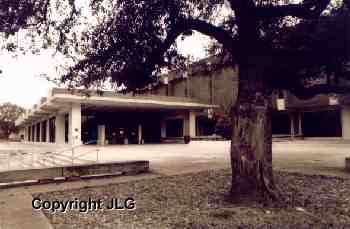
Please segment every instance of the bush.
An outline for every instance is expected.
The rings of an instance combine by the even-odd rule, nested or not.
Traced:
[[[232,125],[231,118],[227,116],[222,116],[217,119],[217,122],[215,126],[215,132],[218,136],[219,135],[228,140],[230,140],[232,135]]]

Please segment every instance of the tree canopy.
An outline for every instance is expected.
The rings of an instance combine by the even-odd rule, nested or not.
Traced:
[[[322,75],[333,76],[335,82],[340,82],[339,78],[348,79],[349,43],[349,10],[346,5],[347,1],[336,1],[333,8],[329,7],[330,0],[309,0],[299,3],[290,3],[290,1],[264,0],[247,1],[199,0],[180,1],[174,0],[153,0],[149,1],[135,0],[129,1],[95,0],[90,2],[89,8],[92,12],[92,18],[86,18],[75,0],[60,1],[32,0],[11,1],[1,0],[1,32],[9,36],[23,28],[35,28],[45,45],[52,45],[67,56],[73,57],[74,63],[59,80],[74,86],[89,86],[106,81],[113,81],[119,85],[123,84],[130,90],[142,87],[146,84],[157,80],[156,74],[163,67],[185,69],[186,59],[178,54],[175,41],[179,37],[189,35],[194,31],[198,31],[215,39],[226,53],[236,59],[247,56],[251,59],[250,51],[262,53],[255,62],[262,65],[267,79],[273,88],[290,90],[299,97],[310,97],[318,93],[341,92],[348,89],[341,85],[329,87],[319,86],[305,90],[304,79]],[[252,27],[258,38],[258,42],[240,38],[248,27]],[[328,6],[328,12],[319,16]],[[239,26],[244,22],[248,26]],[[244,20],[246,13],[249,20]]]
[[[17,129],[15,125],[15,121],[24,113],[25,109],[21,107],[14,104],[9,103],[5,103],[0,105],[0,129],[3,135],[6,139],[8,139],[11,133],[16,133]]]

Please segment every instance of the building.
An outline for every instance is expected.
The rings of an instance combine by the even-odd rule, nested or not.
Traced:
[[[142,96],[138,95],[133,96],[120,94],[115,92],[104,92],[101,94],[95,91],[71,89],[71,90],[55,88],[49,91],[48,97],[44,98],[22,117],[15,122],[21,129],[20,133],[25,141],[76,145],[85,144],[129,144],[134,143],[138,144],[152,142],[159,142],[168,138],[175,138],[184,137],[187,139],[195,137],[196,133],[196,117],[208,113],[208,109],[212,109],[216,107],[211,104],[201,102],[195,99],[178,97],[147,95]]]
[[[272,122],[273,133],[277,135],[288,135],[293,138],[296,137],[302,137],[306,138],[319,137],[350,139],[350,101],[348,96],[336,95],[333,94],[329,95],[322,94],[306,100],[301,100],[290,93],[284,91],[278,100],[283,104],[281,109],[273,113]]]
[[[83,143],[114,144],[152,142],[158,142],[168,139],[188,137],[210,136],[214,134],[216,121],[214,117],[228,113],[235,102],[238,90],[238,68],[218,65],[218,59],[211,57],[198,62],[185,71],[174,71],[160,76],[159,82],[137,91],[135,95],[125,95],[114,92],[104,92],[101,96],[96,91],[78,90],[52,89],[47,98],[43,99],[28,112],[25,116],[16,122],[22,128],[22,135],[25,141],[67,143],[74,145]],[[272,127],[273,135],[277,137],[304,137],[326,137],[350,139],[350,96],[330,95],[320,95],[308,100],[301,100],[286,91],[276,91],[272,97],[273,110]]]
[[[138,94],[147,95],[155,95],[170,96],[192,98],[200,101],[204,103],[213,104],[217,105],[212,114],[208,115],[203,113],[196,116],[196,136],[209,136],[215,134],[215,129],[216,119],[209,116],[220,116],[229,113],[232,106],[235,102],[238,90],[238,67],[229,67],[220,64],[220,59],[214,57],[210,57],[197,62],[184,71],[173,71],[167,74],[161,75],[158,83],[148,86],[141,90],[137,91]]]
[[[272,127],[274,137],[301,137],[305,138],[312,137],[325,137],[350,139],[350,96],[332,95],[318,95],[311,99],[301,100],[290,93],[286,91],[275,91],[272,97],[273,110]],[[206,103],[215,104],[219,106],[214,110],[214,113],[224,113],[228,114],[231,107],[235,102],[238,90],[238,66],[233,67],[225,66],[217,68],[210,67],[216,65],[218,60],[212,57],[203,60],[190,67],[186,72],[172,72],[161,77],[160,84],[152,85],[139,92],[142,94],[150,94],[180,96],[194,98]],[[205,116],[198,116],[197,121],[198,135],[210,135],[214,133],[215,120],[210,120]]]

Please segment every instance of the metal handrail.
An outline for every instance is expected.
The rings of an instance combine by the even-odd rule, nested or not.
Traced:
[[[97,143],[97,140],[92,140],[90,141],[89,141],[80,145],[72,146],[70,148],[66,148],[62,150],[55,152],[58,153],[74,150],[72,149],[74,149],[82,146],[91,144],[92,143]]]
[[[55,162],[55,156],[62,156],[67,157],[67,160],[71,159],[71,164],[74,165],[74,161],[80,158],[80,160],[84,161],[97,162],[99,161],[99,153],[100,149],[99,148],[91,150],[81,153],[77,155],[74,155],[74,149],[75,149],[83,145],[86,145],[97,142],[96,140],[92,140],[81,145],[78,145],[58,151],[54,152],[42,152],[36,154],[32,152],[27,152],[28,159],[19,151],[15,153],[13,152],[0,153],[2,155],[6,156],[1,164],[5,164],[7,161],[7,170],[10,170],[12,164],[13,167],[12,160],[17,160],[20,164],[15,166],[21,167],[30,166],[35,167],[35,164],[40,164],[44,165],[43,167],[51,167],[60,163]],[[96,160],[81,159],[80,157],[87,154],[92,152],[96,152]],[[71,156],[63,153],[70,151],[72,152]],[[48,161],[50,165],[46,166]],[[27,161],[30,160],[30,162]]]
[[[96,161],[94,162],[98,162],[99,158],[99,149],[93,150],[79,154],[80,155],[74,155],[74,149],[75,149],[83,145],[88,145],[92,143],[97,143],[97,140],[92,140],[80,145],[73,146],[68,149],[66,149],[56,152],[51,152],[51,155],[63,155],[64,152],[71,151],[72,154],[70,158],[71,160],[71,164],[74,165],[74,159],[79,159],[79,157],[83,155],[91,152],[96,151]],[[90,160],[93,162],[95,161]]]

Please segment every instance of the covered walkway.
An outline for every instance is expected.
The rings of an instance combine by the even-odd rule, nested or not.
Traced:
[[[204,104],[194,99],[186,98],[163,96],[134,96],[111,92],[103,92],[100,94],[95,91],[79,90],[75,89],[71,90],[55,88],[49,92],[48,96],[44,98],[22,117],[16,121],[16,125],[21,128],[20,134],[22,141],[31,142],[66,144],[75,146],[83,144],[96,144],[100,145],[113,144],[128,144],[133,143],[138,144],[160,142],[164,139],[170,137],[181,137],[187,139],[196,136],[196,117],[201,117],[210,113],[211,110],[217,106],[210,104]]]

